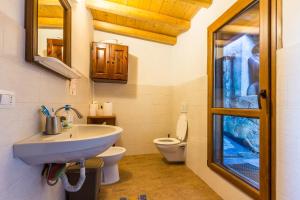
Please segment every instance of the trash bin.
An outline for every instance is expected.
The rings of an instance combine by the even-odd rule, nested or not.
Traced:
[[[86,160],[85,164],[86,172],[86,178],[84,183],[81,189],[77,192],[66,192],[66,200],[98,200],[100,189],[101,184],[102,168],[104,163],[103,162],[101,158],[95,158],[97,157]],[[80,174],[80,165],[76,165],[71,167],[66,171],[70,184],[75,185],[77,182],[79,178]]]

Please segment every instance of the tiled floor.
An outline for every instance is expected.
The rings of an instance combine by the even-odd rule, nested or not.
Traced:
[[[115,184],[101,187],[100,200],[120,200],[121,197],[125,197],[129,200],[137,200],[140,194],[147,194],[147,200],[215,200],[222,199],[197,176],[183,164],[167,164],[159,154],[150,154],[148,155],[128,156],[122,159],[119,165],[120,175],[120,182]]]

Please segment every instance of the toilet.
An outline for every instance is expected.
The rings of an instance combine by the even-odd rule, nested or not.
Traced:
[[[177,124],[176,134],[176,138],[158,138],[153,141],[157,148],[167,161],[172,162],[184,162],[185,160],[186,141],[187,128],[188,126],[186,113],[181,113],[181,114],[178,119]]]
[[[98,158],[102,158],[104,163],[104,165],[102,171],[101,184],[104,185],[111,184],[119,181],[119,176],[118,161],[121,160],[124,155],[126,151],[126,149],[122,147],[114,146],[113,146],[109,148],[109,149],[102,153],[97,156]]]

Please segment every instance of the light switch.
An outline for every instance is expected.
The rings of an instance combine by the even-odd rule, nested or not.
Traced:
[[[0,90],[0,109],[7,108],[11,108],[15,106],[15,94],[13,92],[2,90]]]

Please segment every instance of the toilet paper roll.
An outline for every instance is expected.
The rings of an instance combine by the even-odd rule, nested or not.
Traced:
[[[90,104],[90,116],[96,116],[96,115],[98,108],[98,104],[92,103],[94,104]]]
[[[107,102],[103,103],[103,115],[106,116],[112,116],[113,114],[113,107],[112,102]]]

